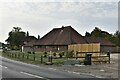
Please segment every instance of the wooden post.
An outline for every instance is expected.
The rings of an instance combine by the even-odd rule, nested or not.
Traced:
[[[27,59],[29,59],[29,53],[27,53]]]
[[[16,57],[16,52],[15,54],[15,59]]]
[[[20,53],[18,53],[18,58],[20,58]]]
[[[110,53],[111,52],[107,51],[107,55],[109,59],[109,61],[108,61],[110,65]]]
[[[50,56],[51,58],[51,60],[50,60],[52,64],[52,56]]]
[[[76,52],[76,61],[78,58],[78,52]]]
[[[35,52],[33,50],[33,56],[34,54],[33,59],[35,62]]]
[[[24,58],[24,53],[22,53],[22,58]]]
[[[43,56],[41,54],[41,63],[43,63]]]

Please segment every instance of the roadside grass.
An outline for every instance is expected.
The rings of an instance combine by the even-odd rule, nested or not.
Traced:
[[[28,53],[22,53],[19,51],[11,51],[6,53],[5,54],[4,52],[2,56],[7,58],[19,61],[26,62],[24,63],[38,64],[44,64],[49,61],[48,58],[48,57],[44,57],[44,53],[34,53],[36,54]],[[52,61],[53,65],[58,65],[63,64],[66,59],[67,58],[60,58],[54,59],[53,57]],[[41,62],[41,55],[42,57],[42,63]],[[48,52],[48,55],[47,56],[50,54]],[[0,54],[2,54],[1,52]]]
[[[60,58],[58,59],[54,59],[51,61],[55,64],[63,64],[66,59],[67,58]]]
[[[0,51],[0,56],[2,56],[2,51]]]

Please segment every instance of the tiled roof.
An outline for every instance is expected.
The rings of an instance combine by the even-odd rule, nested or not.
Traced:
[[[29,44],[27,43],[33,40],[37,40],[37,38],[33,36],[28,36],[24,37],[24,38],[21,43],[22,45]]]
[[[100,45],[109,46],[115,46],[115,44],[114,44],[108,40],[100,37],[84,37],[88,43],[100,43]]]
[[[66,27],[59,28],[55,28],[48,33],[35,43],[35,45],[62,45],[77,44],[85,44],[86,42],[84,38],[75,30],[70,26],[66,26]]]
[[[37,38],[33,36],[27,36],[21,41],[27,41],[36,40]]]

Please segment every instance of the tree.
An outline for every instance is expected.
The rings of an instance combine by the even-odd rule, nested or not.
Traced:
[[[87,33],[86,31],[85,36],[91,36],[91,35],[88,31]]]
[[[19,27],[13,27],[13,31],[16,32],[20,32],[18,31],[23,30]]]
[[[101,37],[101,29],[100,29],[97,27],[95,27],[95,28],[91,33],[92,36],[95,37]]]
[[[95,27],[95,29],[91,32],[92,33],[86,32],[85,36],[99,37],[104,38],[110,41],[118,46],[120,46],[120,31],[116,31],[116,33],[114,34],[110,34],[106,31],[103,31],[97,27]]]
[[[20,32],[21,28],[19,27],[13,27],[13,30],[9,32],[9,36],[8,39],[5,40],[8,42],[11,49],[20,49],[21,42],[25,36],[25,32],[21,31]]]
[[[120,31],[115,31],[117,32],[113,35],[116,37],[116,41],[118,41],[116,43],[119,47],[120,45]]]
[[[27,38],[29,36],[29,32],[27,30]]]

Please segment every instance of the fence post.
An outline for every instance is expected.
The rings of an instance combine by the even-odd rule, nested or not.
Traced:
[[[15,59],[16,57],[16,52],[15,54]]]
[[[50,62],[50,56],[48,56],[48,62]]]
[[[13,53],[11,53],[11,57],[13,57]]]
[[[43,63],[43,56],[41,54],[41,63]]]
[[[12,53],[10,53],[10,57],[12,57]]]
[[[109,61],[108,61],[110,65],[110,52],[108,50],[107,55],[109,59]]]
[[[18,58],[20,58],[20,53],[18,53]]]
[[[51,55],[50,58],[51,60],[50,60],[52,64],[52,57]]]
[[[78,58],[78,52],[76,52],[76,61]]]
[[[29,59],[29,53],[27,53],[27,59]]]
[[[22,53],[22,58],[24,58],[24,53]]]
[[[35,60],[35,52],[33,52],[34,58],[34,62]]]

